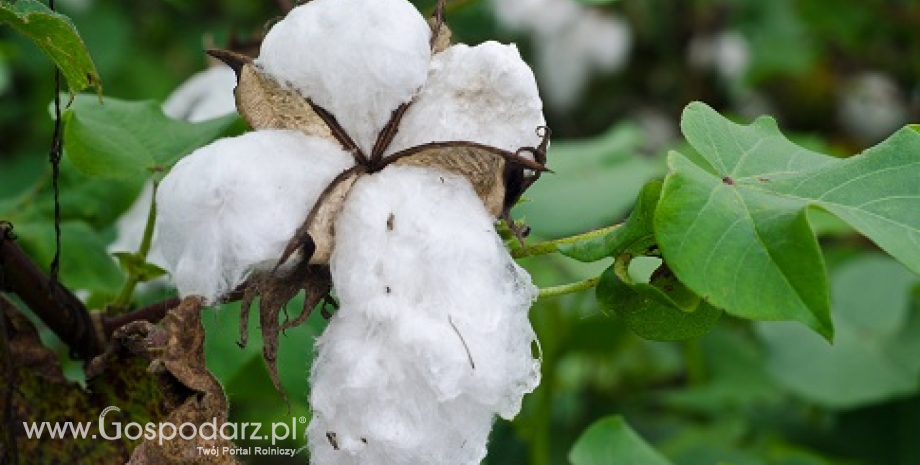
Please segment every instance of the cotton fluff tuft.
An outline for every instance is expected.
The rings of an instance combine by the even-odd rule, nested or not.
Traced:
[[[199,122],[231,114],[236,112],[236,103],[234,93],[234,89],[237,83],[236,75],[229,66],[213,66],[192,76],[173,91],[163,104],[164,113],[172,118],[193,122]]]
[[[539,93],[533,72],[521,58],[516,46],[487,42],[475,47],[457,44],[434,56],[426,85],[401,122],[400,128],[388,152],[392,153],[429,142],[453,141],[473,141],[514,152],[521,147],[538,146],[542,138],[536,132],[538,127],[545,125]]]
[[[285,130],[265,130],[217,141],[194,152],[177,163],[161,183],[157,193],[158,215],[156,227],[158,231],[157,244],[182,296],[199,295],[211,303],[243,282],[250,270],[261,265],[273,265],[296,230],[302,223],[320,194],[333,178],[351,165],[353,159],[334,142]]]
[[[313,418],[308,428],[309,444],[314,464],[478,464],[486,454],[486,443],[495,413],[509,419],[520,411],[522,397],[539,384],[539,363],[531,352],[536,337],[526,315],[537,293],[526,272],[514,263],[494,230],[493,220],[466,179],[433,169],[403,166],[393,166],[357,181],[336,223],[336,246],[331,259],[332,273],[341,306],[317,343],[318,353],[311,375]]]
[[[571,0],[493,0],[491,3],[497,20],[508,29],[533,35],[537,71],[548,103],[563,110],[569,109],[575,105],[592,76],[598,72],[611,73],[617,71],[626,65],[632,45],[632,32],[629,23],[617,16]]]
[[[400,104],[408,102],[424,83],[430,57],[430,27],[415,8],[406,0],[314,0],[292,10],[285,19],[275,25],[266,36],[256,63],[266,72],[280,82],[291,86],[331,113],[365,153],[370,153],[377,135]]]

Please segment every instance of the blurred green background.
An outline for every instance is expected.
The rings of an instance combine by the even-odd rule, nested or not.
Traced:
[[[536,70],[553,136],[549,165],[556,173],[541,179],[517,212],[533,229],[532,241],[568,235],[611,224],[627,214],[643,181],[665,174],[664,153],[682,145],[677,125],[682,107],[697,99],[743,121],[770,113],[796,141],[844,157],[878,142],[904,124],[920,122],[920,2],[908,0],[454,0],[447,19],[457,41],[473,44],[488,40],[515,41]],[[782,323],[752,323],[725,317],[714,331],[697,341],[665,344],[635,337],[614,316],[600,314],[591,292],[540,301],[530,313],[543,347],[543,382],[514,422],[497,421],[489,447],[488,464],[562,464],[584,429],[608,415],[621,415],[641,436],[677,465],[839,464],[914,465],[920,462],[920,294],[917,278],[848,231],[831,227],[822,239],[831,278],[834,317],[840,333],[833,348],[798,326]],[[228,45],[230,38],[257,35],[283,12],[275,1],[58,0],[58,9],[73,19],[91,52],[110,98],[162,101],[190,75],[209,66],[203,49]],[[47,158],[52,128],[48,107],[54,91],[52,67],[36,47],[10,29],[0,27],[0,218],[15,217],[19,234],[38,261],[50,262],[51,224]],[[231,402],[231,420],[269,422],[307,414],[307,382],[313,339],[326,323],[317,315],[280,338],[279,373],[293,405],[290,414],[272,387],[262,363],[257,325],[245,350],[236,347],[238,308],[232,305],[206,313],[209,367],[221,378]],[[65,231],[65,284],[90,290],[89,302],[105,302],[121,285],[119,274],[103,274],[105,245],[115,239],[114,223],[142,188],[139,184],[94,181],[91,186],[65,165],[63,182],[64,216],[77,226]],[[587,266],[553,255],[523,262],[541,287],[597,276],[607,263]],[[139,296],[144,303],[171,296],[169,289],[156,288]],[[417,1],[420,10],[430,12],[434,1]],[[72,377],[79,378],[79,366],[69,364]]]

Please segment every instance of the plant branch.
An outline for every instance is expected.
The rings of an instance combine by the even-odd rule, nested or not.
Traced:
[[[92,318],[82,302],[68,289],[57,281],[50,280],[17,244],[10,240],[0,241],[0,254],[3,258],[4,288],[0,290],[15,293],[71,350],[76,357],[86,361],[103,352],[104,344],[97,334]]]
[[[584,291],[596,287],[599,281],[599,277],[595,277],[578,282],[545,288],[540,288],[538,298],[543,299]]]
[[[544,255],[558,252],[557,246],[571,244],[603,236],[619,228],[623,224],[616,224],[607,227],[580,234],[527,246],[511,249],[511,256],[516,259]]]
[[[176,307],[181,303],[181,299],[177,297],[173,297],[124,314],[109,316],[103,316],[101,325],[103,335],[106,340],[110,340],[115,330],[129,323],[137,321],[147,321],[152,323],[156,323],[163,319],[169,310]]]

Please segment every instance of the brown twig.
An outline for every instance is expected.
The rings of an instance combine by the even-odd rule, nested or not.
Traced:
[[[106,316],[102,317],[102,328],[103,336],[106,341],[110,340],[115,331],[119,328],[129,323],[137,321],[147,321],[151,323],[156,323],[163,319],[169,310],[176,307],[181,303],[181,299],[177,297],[173,297],[143,308],[126,313],[112,316]]]
[[[103,342],[97,335],[91,316],[81,301],[67,288],[55,280],[50,280],[17,244],[10,240],[0,242],[0,254],[3,258],[4,266],[4,291],[15,293],[72,351],[79,359],[88,360],[103,352]]]

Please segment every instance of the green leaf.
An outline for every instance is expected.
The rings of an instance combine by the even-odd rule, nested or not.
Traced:
[[[572,465],[671,465],[669,461],[637,435],[620,416],[612,416],[597,421],[586,430],[577,441],[569,453],[569,460]]]
[[[677,280],[666,266],[661,266],[653,273],[648,283],[634,282],[630,276],[628,270],[632,257],[627,254],[617,259],[616,263],[603,273],[596,289],[597,299],[602,309],[615,312],[633,332],[646,339],[661,341],[676,341],[696,338],[709,331],[718,321],[721,315],[721,311],[711,306]]]
[[[152,101],[132,102],[109,98],[103,103],[89,96],[79,95],[72,106],[63,116],[65,127],[65,151],[80,171],[89,176],[108,178],[127,178],[148,177],[153,173],[166,171],[182,157],[219,136],[239,118],[235,114],[199,123],[189,123],[168,118],[162,111],[159,104]]]
[[[851,159],[841,160],[800,148],[781,135],[773,119],[763,118],[748,126],[735,125],[705,105],[694,102],[685,111],[681,127],[689,142],[706,160],[712,169],[701,168],[679,153],[672,153],[669,159],[670,169],[655,217],[656,236],[666,261],[682,282],[716,306],[740,317],[767,320],[799,320],[829,339],[833,336],[825,265],[808,215],[809,208],[820,208],[838,217],[880,246],[914,271],[920,273],[920,208],[916,207],[920,192],[920,134],[906,128],[883,143]]]
[[[818,404],[834,408],[852,408],[878,402],[892,397],[916,393],[920,386],[920,338],[920,312],[910,310],[911,289],[919,280],[895,261],[885,256],[868,254],[845,264],[833,274],[834,323],[837,328],[836,342],[832,347],[799,326],[786,323],[764,323],[757,326],[757,332],[768,348],[767,365],[772,376],[790,390]]]
[[[664,165],[660,158],[645,157],[637,154],[640,150],[643,135],[637,127],[629,124],[622,124],[613,127],[603,134],[593,139],[573,141],[553,142],[548,155],[548,166],[555,172],[544,176],[526,194],[532,201],[515,209],[540,237],[552,238],[572,235],[613,223],[627,213],[639,191],[646,181],[664,173]]]
[[[61,281],[71,289],[92,291],[110,294],[117,292],[124,278],[115,262],[106,251],[106,245],[99,236],[87,223],[80,221],[66,221],[61,224],[62,233]],[[54,226],[50,219],[42,222],[15,224],[18,241],[34,261],[47,270],[54,255],[55,245]]]
[[[564,244],[557,247],[562,254],[583,262],[593,262],[610,256],[615,257],[626,251],[637,251],[645,248],[654,243],[653,220],[662,187],[662,182],[658,180],[652,180],[645,185],[640,192],[635,208],[623,225],[603,236],[593,238],[572,244]]]
[[[100,78],[85,45],[73,23],[68,17],[53,11],[39,1],[33,0],[19,0],[15,2],[0,2],[0,24],[6,24],[30,38],[52,62],[56,65],[67,82],[71,96],[91,86],[96,88],[101,96],[102,88]]]
[[[166,271],[155,265],[147,262],[137,254],[125,252],[117,252],[112,254],[117,258],[122,270],[131,275],[137,276],[139,282],[144,282],[149,281],[166,274]]]

